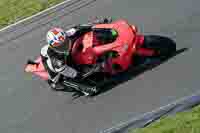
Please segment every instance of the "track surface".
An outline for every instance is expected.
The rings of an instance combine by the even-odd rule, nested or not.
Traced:
[[[184,96],[187,96],[199,90],[199,71],[200,65],[199,61],[200,53],[199,55],[200,46],[199,41],[200,29],[199,25],[200,21],[200,0],[166,0],[168,1],[154,0],[149,1],[143,0],[99,0],[92,2],[89,6],[81,8],[75,12],[68,13],[73,7],[67,8],[54,14],[50,17],[45,17],[37,22],[21,28],[16,31],[20,34],[27,30],[25,34],[21,35],[16,38],[12,38],[13,35],[18,33],[11,33],[1,36],[1,41],[8,39],[9,41],[1,43],[0,50],[0,83],[1,87],[0,92],[0,132],[5,133],[94,133],[114,125],[121,121],[125,120],[129,118],[152,110]],[[116,87],[111,90],[92,99],[80,98],[73,101],[70,93],[63,93],[53,92],[49,90],[46,84],[36,78],[33,80],[23,72],[23,65],[27,59],[40,53],[40,47],[44,44],[45,32],[52,26],[60,26],[65,27],[75,21],[76,24],[86,22],[89,16],[99,16],[113,15],[117,18],[122,17],[139,26],[142,32],[149,34],[159,34],[168,36],[174,39],[177,43],[178,48],[189,47],[189,50],[173,58],[152,70],[144,73]],[[64,16],[54,19],[59,14]],[[28,30],[32,27],[37,27],[32,30]],[[47,24],[50,19],[54,20]]]

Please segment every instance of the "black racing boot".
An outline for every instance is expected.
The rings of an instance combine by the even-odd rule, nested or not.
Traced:
[[[109,18],[104,18],[104,23],[111,23],[112,21],[112,17],[107,17]]]
[[[75,90],[81,92],[86,96],[90,96],[96,93],[97,93],[98,89],[97,91],[97,88],[89,85],[84,84],[84,82],[78,82],[73,80],[75,79],[67,79],[69,80],[64,80],[63,84],[67,87],[73,88]]]
[[[94,24],[107,24],[112,22],[112,17],[97,17],[91,22]]]
[[[57,91],[63,91],[65,89],[63,85],[59,82],[55,83],[50,80],[47,81],[52,90]]]

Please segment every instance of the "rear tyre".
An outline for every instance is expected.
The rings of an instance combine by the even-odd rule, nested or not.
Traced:
[[[146,36],[145,37],[144,43],[143,47],[146,48],[155,50],[155,55],[152,57],[168,57],[172,55],[176,52],[176,43],[172,40],[170,38],[156,35],[148,35]]]

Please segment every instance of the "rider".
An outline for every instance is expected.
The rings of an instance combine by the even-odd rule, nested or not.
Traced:
[[[113,19],[109,18],[103,18],[95,20],[94,22],[82,25],[75,26],[65,31],[60,28],[54,28],[48,31],[47,34],[46,38],[47,38],[48,45],[43,46],[41,50],[41,55],[43,63],[49,74],[49,78],[48,82],[53,89],[54,87],[54,89],[59,87],[59,80],[61,75],[73,79],[78,79],[82,78],[82,75],[75,69],[73,65],[73,61],[70,54],[72,46],[75,40],[85,33],[93,30],[92,26],[95,24],[111,23]]]

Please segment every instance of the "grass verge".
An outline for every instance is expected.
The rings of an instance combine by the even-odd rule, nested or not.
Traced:
[[[0,0],[0,29],[4,27],[14,23],[20,20],[35,14],[54,5],[64,1],[65,0]]]
[[[180,112],[178,113],[174,116],[169,116],[162,118],[158,121],[155,122],[148,126],[144,128],[134,130],[130,130],[130,132],[128,133],[200,133],[200,106],[198,106],[187,112]]]

